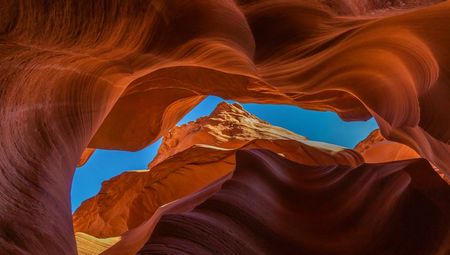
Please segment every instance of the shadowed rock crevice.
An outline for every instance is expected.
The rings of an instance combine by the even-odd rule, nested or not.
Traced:
[[[411,160],[385,164],[365,164],[357,168],[341,167],[314,167],[301,165],[264,150],[250,150],[237,152],[237,165],[232,178],[224,183],[221,190],[190,212],[178,214],[168,214],[162,217],[148,242],[138,254],[320,254],[445,254],[448,250],[450,219],[447,212],[450,207],[450,188],[433,170],[425,160]]]

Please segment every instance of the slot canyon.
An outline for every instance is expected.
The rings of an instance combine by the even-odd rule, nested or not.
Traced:
[[[0,0],[0,217],[0,255],[57,255],[200,254],[415,255],[450,255],[450,2],[443,0],[57,0]],[[77,173],[96,160],[99,153],[121,152],[140,153],[151,148],[155,155],[140,158],[146,165],[133,169],[113,164],[123,159],[111,156],[110,169],[99,167],[86,172],[86,178],[99,179],[98,174],[104,174],[98,189],[77,182]],[[306,120],[292,111],[268,112],[278,105],[314,112],[327,112],[347,123],[374,123],[377,127],[365,130],[364,136],[349,128],[337,135],[338,124],[319,125],[319,119]],[[322,136],[313,138],[291,127],[307,127],[319,134],[330,133],[345,138],[359,139],[353,146],[330,142]],[[250,110],[249,104],[257,104],[274,119],[279,115],[288,119],[290,126],[273,123]],[[185,118],[212,97],[220,98],[207,114],[198,114],[183,122]],[[74,205],[74,190],[90,190],[79,205]]]

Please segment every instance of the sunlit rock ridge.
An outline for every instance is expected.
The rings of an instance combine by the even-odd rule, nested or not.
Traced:
[[[6,254],[77,254],[70,204],[70,190],[75,167],[87,161],[93,149],[139,150],[154,142],[171,128],[207,95],[214,95],[243,102],[289,104],[308,109],[334,111],[344,120],[365,120],[374,117],[384,138],[407,146],[438,169],[446,176],[450,176],[450,50],[450,1],[306,0],[253,0],[243,1],[221,0],[126,0],[71,0],[51,1],[1,0],[0,5],[0,68],[2,72],[0,84],[0,251]],[[218,184],[199,195],[188,198],[169,208],[178,208],[221,188]],[[423,254],[446,253],[440,246],[430,244]],[[420,166],[429,176],[435,174],[432,168]],[[440,207],[447,203],[436,200]],[[420,181],[422,189],[428,186]],[[432,225],[422,225],[428,230]]]

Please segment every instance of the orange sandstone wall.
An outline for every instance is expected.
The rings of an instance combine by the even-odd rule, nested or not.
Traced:
[[[0,67],[2,74],[0,85],[0,200],[0,247],[7,253],[24,253],[38,251],[47,254],[72,254],[76,253],[70,211],[70,189],[73,172],[85,148],[137,150],[153,142],[207,95],[211,94],[244,102],[292,104],[309,109],[336,111],[344,120],[362,120],[375,117],[385,138],[407,145],[448,175],[450,171],[450,123],[449,104],[450,54],[448,50],[450,39],[450,1],[421,8],[366,15],[367,11],[349,12],[343,16],[341,11],[314,1],[226,1],[205,0],[165,1],[161,0],[101,1],[76,0],[58,1],[17,1],[1,0],[0,5]],[[352,5],[369,5],[369,1],[352,1]]]

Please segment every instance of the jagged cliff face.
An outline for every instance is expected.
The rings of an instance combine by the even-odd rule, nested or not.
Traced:
[[[129,230],[138,226],[150,218],[159,207],[199,190],[209,184],[231,172],[235,166],[235,154],[238,149],[263,148],[277,153],[291,160],[308,165],[339,165],[355,166],[362,163],[363,159],[357,152],[329,144],[310,141],[304,137],[282,128],[270,124],[245,111],[240,104],[228,104],[223,102],[208,116],[170,130],[165,136],[156,157],[149,165],[149,171],[132,171],[124,173],[104,183],[99,194],[83,203],[74,215],[74,227],[76,232],[81,232],[102,238],[120,235]]]
[[[246,102],[290,104],[309,109],[334,111],[345,120],[365,120],[373,115],[386,139],[409,146],[448,176],[450,172],[450,100],[450,55],[448,48],[450,41],[450,1],[429,5],[432,1],[406,1],[412,9],[400,8],[386,8],[386,1],[327,1],[327,6],[319,1],[237,1],[193,0],[169,1],[161,0],[99,1],[77,0],[29,2],[3,0],[0,4],[0,68],[2,72],[0,87],[0,205],[0,247],[6,253],[19,254],[39,251],[45,254],[76,254],[70,210],[70,186],[74,170],[86,148],[138,150],[159,138],[208,94]],[[391,1],[395,7],[404,1]]]
[[[307,139],[297,134],[291,132],[285,129],[279,128],[259,119],[253,115],[243,110],[241,105],[237,104],[228,104],[222,101],[208,117],[201,118],[180,127],[175,127],[169,130],[169,132],[163,136],[163,142],[155,158],[149,166],[150,168],[167,158],[196,144],[205,144],[227,149],[237,148],[250,141],[257,139],[275,140],[280,139],[298,141],[306,141]]]
[[[263,140],[270,141],[283,140],[313,145],[315,147],[330,151],[344,151],[345,149],[341,147],[329,144],[311,141],[304,137],[282,128],[270,124],[245,111],[240,104],[228,104],[222,101],[208,117],[204,117],[179,127],[175,127],[169,130],[169,132],[163,136],[163,142],[154,160],[149,164],[149,168],[157,164],[171,156],[188,148],[196,144],[202,144],[214,146],[226,149],[234,149],[239,148],[252,141],[257,140]],[[360,160],[355,156],[356,163]]]

